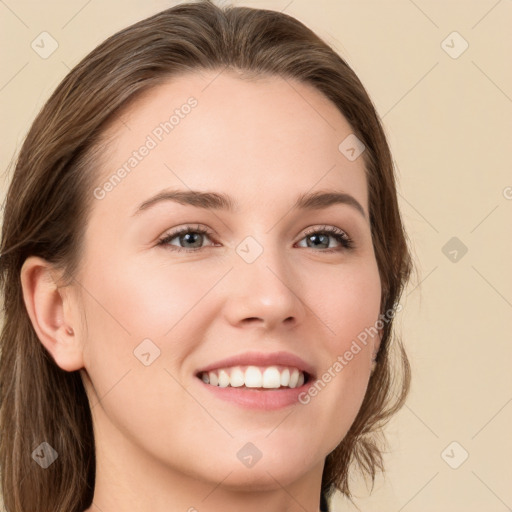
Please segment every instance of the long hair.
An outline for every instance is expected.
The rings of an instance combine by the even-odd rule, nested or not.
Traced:
[[[37,115],[21,147],[6,198],[1,243],[0,276],[3,304],[3,323],[0,338],[0,453],[1,485],[5,506],[9,512],[81,512],[91,505],[94,490],[95,462],[93,428],[89,405],[79,371],[67,372],[59,368],[37,337],[23,301],[20,271],[27,256],[40,256],[64,272],[64,280],[71,280],[80,260],[83,235],[93,203],[92,185],[105,149],[102,136],[108,123],[139,94],[177,75],[196,70],[234,70],[250,77],[264,75],[295,79],[313,86],[335,104],[366,148],[363,155],[367,180],[372,239],[382,285],[381,313],[395,308],[413,267],[398,206],[393,163],[382,125],[367,92],[348,64],[313,32],[293,17],[274,11],[230,6],[223,9],[206,0],[195,3],[179,4],[121,30],[101,43],[69,72]],[[328,497],[337,489],[350,498],[348,479],[350,466],[355,465],[374,481],[376,470],[383,470],[383,455],[377,439],[381,437],[383,424],[404,404],[410,385],[410,368],[407,356],[390,320],[385,323],[376,366],[356,419],[340,444],[326,457],[322,480],[322,497]],[[44,440],[58,452],[58,459],[43,472],[32,455]],[[393,361],[391,347],[397,356]]]

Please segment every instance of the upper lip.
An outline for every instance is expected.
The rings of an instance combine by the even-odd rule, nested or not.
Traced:
[[[222,368],[226,368],[236,366],[272,366],[277,365],[293,367],[308,374],[312,377],[315,377],[314,367],[306,362],[298,356],[288,352],[281,351],[279,352],[264,353],[262,352],[248,352],[236,355],[217,361],[199,369],[196,374],[198,375],[202,373]]]

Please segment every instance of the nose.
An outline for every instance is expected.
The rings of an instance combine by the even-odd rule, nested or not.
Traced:
[[[253,262],[249,263],[241,257],[234,255],[234,269],[229,273],[228,282],[224,289],[226,300],[224,304],[224,315],[230,324],[237,327],[246,327],[253,326],[269,330],[284,326],[293,327],[301,323],[305,314],[305,306],[301,298],[300,280],[284,259],[283,253],[277,249],[265,248],[262,254]]]

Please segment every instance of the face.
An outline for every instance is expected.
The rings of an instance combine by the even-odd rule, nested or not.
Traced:
[[[369,381],[371,357],[379,337],[369,338],[349,360],[345,356],[360,333],[378,321],[381,287],[369,222],[364,158],[348,159],[338,146],[353,130],[334,105],[312,86],[275,77],[248,81],[226,72],[184,75],[147,92],[133,103],[107,130],[112,141],[97,178],[94,205],[87,225],[81,269],[77,277],[83,288],[81,308],[87,328],[80,331],[84,346],[82,375],[91,404],[98,446],[108,446],[169,471],[212,483],[229,474],[229,486],[285,485],[315,471],[320,478],[325,456],[340,443],[358,413]],[[345,194],[338,200],[296,205],[302,196],[318,193]],[[209,197],[192,196],[191,191],[215,194]],[[287,370],[300,386],[291,388]]]

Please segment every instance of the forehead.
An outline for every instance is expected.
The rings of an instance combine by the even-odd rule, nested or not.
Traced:
[[[167,186],[196,189],[232,189],[235,196],[237,190],[249,200],[256,199],[249,191],[254,190],[265,192],[269,202],[288,189],[291,197],[314,188],[338,187],[356,195],[367,210],[366,181],[363,157],[350,162],[339,149],[339,145],[354,130],[332,102],[312,85],[277,76],[267,76],[249,80],[227,71],[204,71],[180,75],[143,92],[116,117],[106,131],[107,138],[111,140],[97,185],[112,184],[99,209],[109,206],[114,207],[121,202],[134,202]]]

